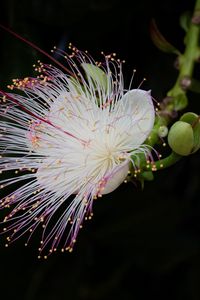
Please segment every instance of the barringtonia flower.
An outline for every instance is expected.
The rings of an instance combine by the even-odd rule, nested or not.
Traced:
[[[73,48],[72,55],[63,54],[71,71],[67,74],[50,65],[40,63],[34,68],[40,73],[37,77],[14,80],[10,90],[20,89],[20,94],[1,92],[0,151],[0,171],[5,173],[5,179],[1,180],[0,185],[9,194],[0,201],[1,208],[14,206],[13,210],[4,219],[5,226],[4,231],[9,233],[7,245],[23,234],[29,232],[28,241],[37,227],[42,226],[43,232],[39,252],[49,245],[49,253],[56,251],[59,244],[62,251],[67,250],[72,251],[78,233],[84,219],[90,219],[92,215],[93,200],[113,191],[125,180],[131,164],[135,167],[135,159],[143,152],[147,158],[151,155],[149,148],[143,144],[152,129],[154,122],[154,106],[149,92],[139,89],[125,90],[123,80],[122,63],[112,55],[104,56],[104,63],[95,63],[90,56]]]

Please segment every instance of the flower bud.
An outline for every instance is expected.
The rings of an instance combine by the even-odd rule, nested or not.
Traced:
[[[168,132],[168,128],[164,125],[163,125],[159,127],[158,132],[159,137],[161,137],[162,138],[167,136]]]
[[[196,114],[192,112],[186,112],[180,119],[180,120],[190,124],[192,126],[194,138],[194,146],[192,150],[192,153],[194,153],[198,150],[200,149],[200,117]]]
[[[194,146],[194,137],[193,130],[192,126],[188,123],[181,121],[176,121],[178,122],[174,123],[170,129],[168,136],[168,141],[169,145],[174,152],[180,155],[185,156],[191,154]]]

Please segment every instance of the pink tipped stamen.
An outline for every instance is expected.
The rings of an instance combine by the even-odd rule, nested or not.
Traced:
[[[33,117],[55,128],[73,138],[77,140],[83,144],[84,146],[87,145],[88,145],[88,141],[86,141],[82,139],[77,137],[71,133],[62,129],[62,128],[50,122],[50,121],[40,117],[41,116],[38,116],[34,113],[30,111],[25,107],[18,101],[16,99],[0,89],[0,95],[1,93],[4,97],[5,96],[20,107],[21,109]]]
[[[102,109],[107,108],[109,106],[111,106],[109,105],[113,103],[113,99],[108,99],[105,103],[100,106]]]
[[[74,73],[71,71],[58,61],[45,51],[43,50],[39,47],[33,43],[29,41],[12,30],[1,24],[0,23],[0,27],[14,36],[25,43],[33,48],[47,57],[56,64],[64,70],[69,74],[74,77]]]

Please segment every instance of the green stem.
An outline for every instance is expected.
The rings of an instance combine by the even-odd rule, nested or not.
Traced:
[[[150,146],[153,147],[159,140],[158,131],[161,126],[166,126],[167,124],[168,123],[166,118],[159,116],[157,116],[155,122],[155,124],[152,131],[151,132],[148,138],[145,142],[145,144]]]
[[[184,86],[184,79],[188,79],[185,81],[190,83],[192,78],[194,67],[196,61],[200,55],[200,50],[198,44],[200,32],[200,0],[197,0],[195,6],[193,16],[188,30],[185,38],[186,44],[184,53],[180,56],[180,63],[179,74],[175,83],[173,87],[168,91],[167,96],[171,98],[170,104],[169,102],[164,109],[159,111],[154,127],[149,137],[144,143],[152,147],[159,142],[158,129],[163,125],[167,126],[171,121],[170,114],[175,110],[179,110],[177,103],[181,97],[186,97],[187,86]],[[170,156],[162,160],[155,162],[156,170],[167,167],[177,162],[181,157],[176,155],[173,152]],[[145,162],[145,156],[142,160],[142,166],[144,166]],[[195,19],[196,22],[194,22],[194,17]],[[159,166],[163,165],[163,167]]]
[[[173,165],[183,157],[173,152],[169,155],[169,156],[165,158],[158,161],[152,162],[148,162],[150,163],[145,162],[145,166],[144,164],[141,168],[141,165],[139,171],[134,169],[131,171],[132,175],[128,180],[130,181],[136,178],[141,181],[142,187],[144,183],[144,180],[150,181],[153,180],[153,172],[167,168]]]
[[[174,101],[176,97],[180,94],[185,94],[186,92],[187,86],[184,87],[184,85],[183,81],[186,77],[186,79],[191,79],[192,77],[195,62],[199,56],[199,51],[198,42],[200,30],[200,28],[199,24],[194,24],[191,19],[191,22],[185,39],[186,41],[186,45],[184,54],[180,57],[180,68],[178,77],[175,84],[172,88],[167,94],[168,96],[173,97]],[[200,14],[200,0],[197,0],[196,3],[194,10],[193,16],[196,16]],[[188,83],[190,83],[189,80]]]
[[[160,160],[153,163],[152,168],[152,169],[150,170],[155,171],[167,168],[173,165],[183,157],[179,155],[173,152],[172,152],[169,156],[165,158]],[[147,167],[146,170],[149,170]]]

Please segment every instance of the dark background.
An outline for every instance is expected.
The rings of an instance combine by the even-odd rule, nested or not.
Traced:
[[[0,299],[5,299],[44,300],[71,299],[69,300],[131,299],[138,300],[153,297],[155,299],[200,300],[200,203],[199,199],[200,187],[200,164],[199,153],[196,153],[167,170],[155,174],[154,182],[146,183],[143,192],[139,185],[128,184],[120,186],[116,191],[95,202],[94,218],[84,225],[84,229],[80,233],[73,253],[57,253],[44,260],[37,260],[37,233],[28,248],[24,248],[24,242],[22,238],[6,250],[4,240],[1,236],[0,255]],[[117,52],[118,56],[127,61],[124,68],[126,81],[130,77],[133,67],[137,69],[135,87],[139,84],[144,76],[148,79],[143,87],[151,90],[154,97],[160,101],[175,82],[177,71],[173,68],[175,57],[163,53],[156,49],[149,37],[149,23],[152,17],[156,19],[160,29],[169,40],[182,50],[184,32],[179,26],[179,17],[182,12],[193,8],[195,1],[171,0],[166,1],[90,0],[44,0],[18,1],[10,0],[1,5],[0,22],[9,26],[48,52],[55,45],[71,42],[81,49],[87,49],[97,59],[101,50],[107,53]],[[5,88],[12,78],[32,75],[32,64],[38,59],[49,62],[47,58],[1,30],[0,35],[0,87]],[[190,110],[200,113],[199,97],[190,93]]]

